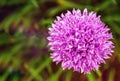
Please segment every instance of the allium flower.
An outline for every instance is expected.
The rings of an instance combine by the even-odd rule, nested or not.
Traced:
[[[104,60],[108,58],[110,58],[111,53],[113,52],[112,48],[114,48],[113,43],[109,40],[112,38],[112,34],[110,33],[109,32],[110,29],[100,20],[100,16],[97,16],[95,12],[92,11],[88,13],[87,9],[83,9],[85,10],[81,13],[82,12],[78,9],[73,9],[72,12],[68,11],[67,12],[67,13],[61,15],[61,17],[57,16],[57,20],[52,24],[52,28],[49,28],[49,37],[47,38],[49,42],[48,45],[50,46],[50,50],[52,50],[51,57],[52,58],[54,62],[58,63],[61,62],[62,64],[63,69],[69,69],[73,68],[75,72],[76,71],[83,73],[88,73],[92,70],[96,70],[98,69],[100,64],[105,62]]]

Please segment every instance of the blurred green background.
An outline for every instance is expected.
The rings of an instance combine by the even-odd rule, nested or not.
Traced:
[[[0,81],[120,81],[120,1],[118,0],[0,0]],[[67,9],[68,10],[72,10],[74,8],[78,8],[82,10],[87,7],[90,12],[92,10],[97,12],[101,16],[101,20],[109,26],[113,35],[114,38],[112,40],[114,43],[115,47],[114,52],[110,59],[106,60],[106,64],[101,64],[99,71],[93,71],[89,74],[87,75],[76,72],[73,72],[73,70],[62,70],[61,65],[59,64],[57,65],[51,61],[49,48],[47,46],[47,42],[46,38],[48,35],[48,27],[50,27],[55,18],[62,13],[65,13]]]

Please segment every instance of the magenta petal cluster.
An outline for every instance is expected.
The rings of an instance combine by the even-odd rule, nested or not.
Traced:
[[[70,11],[66,11],[68,12],[64,14],[61,14],[61,16],[57,16],[57,18],[52,25],[51,29],[50,27],[49,30],[49,37],[47,38],[49,42],[48,45],[50,46],[50,50],[52,50],[51,57],[52,58],[54,62],[58,63],[61,62],[63,69],[69,69],[73,68],[74,70],[82,73],[88,73],[92,70],[97,70],[99,67],[101,63],[105,63],[105,59],[108,59],[113,51],[112,49],[114,48],[113,43],[109,40],[112,39],[112,34],[110,33],[109,32],[110,29],[100,20],[100,16],[97,16],[95,12],[92,11],[90,12],[89,13],[87,9],[82,10],[84,11],[82,13],[81,10],[77,9],[73,9],[70,13]]]

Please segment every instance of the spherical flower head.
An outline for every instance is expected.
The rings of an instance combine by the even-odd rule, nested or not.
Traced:
[[[84,9],[82,13],[81,14],[81,10],[77,9],[78,10],[74,9],[71,11],[73,12],[67,11],[67,13],[61,15],[61,17],[57,16],[57,20],[52,24],[52,28],[49,28],[49,37],[47,38],[49,42],[48,45],[50,46],[50,50],[52,50],[51,57],[52,58],[54,62],[58,63],[61,62],[63,69],[69,69],[73,68],[75,72],[76,71],[83,73],[88,73],[92,70],[97,70],[99,67],[101,63],[105,63],[105,59],[108,59],[113,51],[112,49],[114,48],[113,43],[109,40],[112,38],[112,34],[110,33],[109,32],[109,28],[100,20],[100,16],[97,16],[95,12],[92,11],[88,13],[87,9]]]

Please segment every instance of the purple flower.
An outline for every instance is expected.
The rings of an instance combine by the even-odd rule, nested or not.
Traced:
[[[67,12],[67,13],[61,15],[61,17],[57,16],[57,20],[52,24],[52,28],[49,28],[49,37],[47,38],[49,42],[48,45],[50,46],[50,50],[52,50],[51,57],[52,58],[54,62],[58,63],[61,62],[62,64],[63,69],[69,69],[73,68],[75,72],[76,71],[83,73],[88,73],[92,70],[96,70],[98,69],[100,64],[103,63],[105,63],[104,59],[110,58],[111,53],[113,52],[112,48],[114,48],[113,43],[109,40],[112,38],[112,34],[110,33],[109,32],[110,29],[100,20],[100,16],[97,16],[95,12],[92,11],[88,13],[87,9],[84,9],[83,14],[78,8],[77,10],[73,9],[72,12],[68,11]]]

